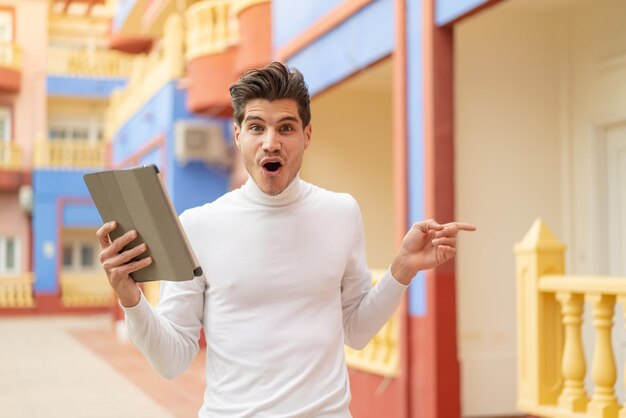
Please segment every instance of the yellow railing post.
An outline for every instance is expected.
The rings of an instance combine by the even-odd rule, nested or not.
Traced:
[[[595,342],[592,367],[592,376],[594,383],[594,391],[587,410],[589,416],[593,418],[616,418],[619,408],[614,390],[617,374],[611,339],[611,330],[613,322],[615,295],[593,294],[588,296],[588,300],[592,303],[593,324],[595,331]]]
[[[537,219],[521,242],[515,245],[517,288],[518,356],[518,406],[523,410],[534,409],[540,405],[556,405],[563,383],[560,370],[563,346],[563,334],[560,307],[553,295],[544,294],[539,291],[539,279],[544,274],[563,274],[565,246],[560,242],[541,220]]]
[[[581,335],[581,325],[583,321],[584,299],[582,294],[577,294],[570,292],[559,292],[556,299],[561,303],[563,319],[563,323],[565,328],[565,338],[563,354],[562,371],[565,380],[563,390],[558,400],[558,406],[571,412],[578,412],[585,411],[587,406],[588,400],[584,385],[584,381],[586,372],[586,368]]]

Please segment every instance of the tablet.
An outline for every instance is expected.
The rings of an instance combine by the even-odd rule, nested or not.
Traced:
[[[154,260],[150,265],[132,273],[131,277],[137,282],[156,281],[160,280],[179,281],[189,280],[202,275],[202,270],[194,255],[171,201],[158,175],[159,171],[156,164],[134,168],[103,171],[85,174],[83,178],[104,223],[116,221],[118,226],[109,236],[113,240],[134,229],[139,236],[122,250],[126,250],[145,242],[149,249],[132,261],[150,256]]]

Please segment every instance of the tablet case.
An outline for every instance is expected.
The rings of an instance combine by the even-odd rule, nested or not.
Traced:
[[[117,228],[109,234],[112,241],[132,229],[138,231],[138,237],[126,246],[123,251],[145,242],[149,249],[132,261],[150,256],[154,259],[150,265],[132,273],[131,277],[137,282],[155,281],[160,280],[179,281],[190,280],[202,274],[202,270],[194,255],[172,204],[163,185],[158,176],[159,170],[155,164],[136,168],[113,170],[85,174],[83,178],[104,223],[111,221],[117,221]]]

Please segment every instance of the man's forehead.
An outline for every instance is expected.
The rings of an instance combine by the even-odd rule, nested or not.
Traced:
[[[252,99],[247,102],[244,111],[244,120],[252,118],[256,119],[260,118],[264,120],[274,119],[281,120],[287,118],[292,119],[296,118],[298,122],[301,122],[297,101],[290,99],[281,99],[270,101],[263,99]]]

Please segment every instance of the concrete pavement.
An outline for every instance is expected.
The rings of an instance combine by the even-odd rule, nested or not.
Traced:
[[[135,348],[129,343],[119,343],[115,337],[111,316],[102,314],[87,316],[27,317],[0,317],[0,417],[15,418],[77,418],[148,417],[154,418],[195,417],[202,401],[204,357],[204,351],[200,352],[190,369],[177,379],[169,381],[159,376]]]

